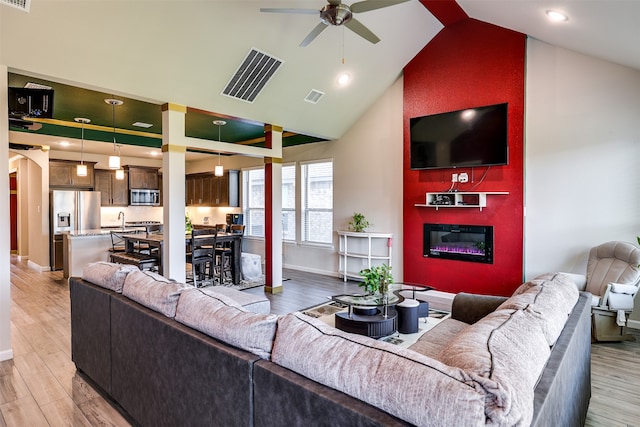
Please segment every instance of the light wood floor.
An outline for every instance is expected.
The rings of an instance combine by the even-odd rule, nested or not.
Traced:
[[[127,420],[77,374],[70,356],[70,320],[68,287],[60,272],[40,273],[34,272],[12,257],[11,274],[11,329],[14,360],[0,362],[0,427],[49,426],[130,426]],[[594,344],[592,356],[592,397],[586,425],[611,427],[640,426],[640,331],[636,331],[637,342]],[[338,293],[356,292],[359,288],[352,282],[345,283],[335,278],[291,271],[285,271],[284,293],[268,295],[274,313],[282,314],[315,305]],[[254,288],[246,292],[263,293],[263,288]]]

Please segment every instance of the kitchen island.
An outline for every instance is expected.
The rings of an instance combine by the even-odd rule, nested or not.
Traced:
[[[109,251],[112,247],[111,235],[111,231],[122,233],[132,233],[140,230],[140,227],[126,227],[122,228],[108,228],[63,232],[63,277],[66,279],[73,276],[82,277],[82,272],[85,265],[92,262],[109,260]]]

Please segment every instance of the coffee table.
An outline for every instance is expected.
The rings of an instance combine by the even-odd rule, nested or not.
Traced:
[[[348,306],[348,312],[339,312],[335,314],[335,327],[346,332],[359,334],[374,338],[389,336],[397,331],[397,313],[395,305],[405,300],[399,292],[403,290],[410,290],[414,291],[433,289],[429,287],[418,287],[403,283],[394,283],[389,285],[388,293],[384,294],[367,295],[359,294],[345,294],[332,296],[332,300]]]
[[[345,294],[332,296],[332,300],[344,304],[348,306],[348,312],[340,312],[335,314],[335,324],[336,328],[347,332],[359,334],[374,338],[379,338],[393,334],[397,329],[397,313],[395,308],[391,307],[405,299],[401,296],[392,292],[400,288],[390,284],[389,291],[385,294],[366,295],[360,294]]]

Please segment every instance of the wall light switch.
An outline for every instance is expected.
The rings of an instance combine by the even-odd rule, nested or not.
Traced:
[[[454,183],[458,182],[458,175],[457,173],[453,173],[452,176],[452,180],[450,180]]]

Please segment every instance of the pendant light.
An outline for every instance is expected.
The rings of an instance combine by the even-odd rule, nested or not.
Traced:
[[[224,175],[224,170],[222,165],[221,164],[221,154],[219,150],[218,155],[218,163],[214,168],[214,176],[221,177]],[[216,120],[212,123],[218,126],[218,142],[221,142],[221,126],[222,126],[226,125],[226,121],[222,120]]]
[[[115,115],[115,107],[123,105],[123,101],[115,99],[104,99],[105,103],[112,105],[112,110],[113,132],[113,145],[114,151],[113,155],[109,156],[108,165],[109,169],[120,169],[120,156],[116,154],[116,138]]]
[[[81,123],[82,127],[81,138],[81,163],[77,167],[76,172],[77,176],[83,177],[87,177],[87,166],[83,162],[84,137],[84,125],[90,123],[90,119],[84,118],[74,118],[74,121]]]
[[[121,166],[115,171],[115,179],[118,180],[124,180],[125,177],[124,170]],[[120,150],[121,146],[119,144],[118,146],[118,158],[120,158]]]

